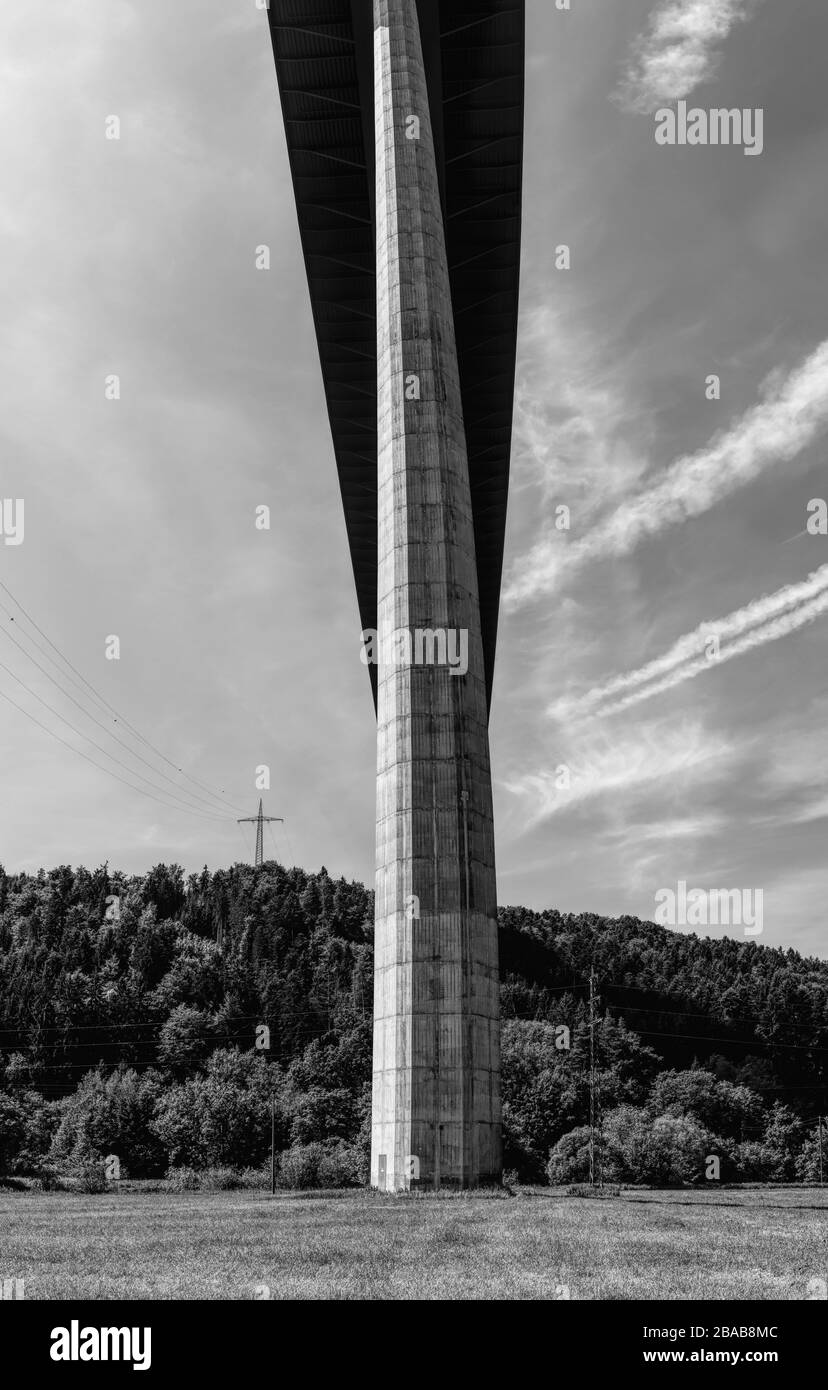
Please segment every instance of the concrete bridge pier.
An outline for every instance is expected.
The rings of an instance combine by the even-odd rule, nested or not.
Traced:
[[[371,1182],[382,1190],[474,1186],[501,1180],[499,1013],[495,867],[487,701],[468,466],[441,200],[416,0],[374,0],[378,401],[378,692],[374,1061]],[[468,642],[468,671],[463,675],[438,659],[415,664],[383,660],[394,647],[394,634],[445,633],[459,652]]]

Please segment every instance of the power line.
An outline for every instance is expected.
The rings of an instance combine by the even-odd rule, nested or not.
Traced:
[[[670,1032],[665,1030],[643,1029],[633,1022],[629,1025],[632,1032],[642,1036],[668,1037],[681,1040],[723,1043],[741,1048],[760,1047],[774,1047],[810,1053],[828,1052],[828,1048],[807,1044],[782,1043],[755,1037],[744,1039]],[[503,1015],[503,1021],[546,1022],[537,1019],[536,1015],[528,1016],[514,1015]],[[635,1010],[635,1006],[626,1007],[609,1002],[604,1006],[608,1010],[613,1010],[623,1015]],[[588,985],[571,986],[545,987],[549,989],[553,988],[567,992],[576,989],[590,988]],[[684,1016],[681,1010],[657,1009],[652,1012],[669,1013],[674,1013],[678,1016]],[[818,1024],[813,1024],[815,1031],[821,1038],[826,1030]],[[689,1014],[686,1016],[705,1018],[706,1015]],[[592,1028],[592,1019],[591,1014],[587,1025]],[[638,1012],[651,1012],[647,1010],[639,1009]],[[605,986],[611,982],[604,982]]]
[[[273,845],[277,863],[279,859],[279,852],[275,832],[271,823],[268,820],[268,827]],[[283,827],[285,823],[282,821]]]
[[[0,1035],[5,1034],[18,1035],[28,1029],[43,1033],[56,1033],[92,1031],[100,1031],[106,1029],[145,1029],[161,1027],[156,1020],[149,1019],[140,1023],[106,1023],[82,1025],[78,1024],[45,1024],[31,1023],[27,1025],[22,1024],[17,1028],[0,1028]],[[255,1013],[232,1015],[237,1022],[254,1024],[263,1022],[268,1010],[264,1008]],[[309,1006],[301,1011],[303,1017],[317,1017]],[[141,1039],[126,1039],[121,1040],[124,1046],[141,1043]],[[118,1040],[107,1043],[104,1039],[99,1045],[115,1045]],[[34,1042],[25,1046],[37,1046]]]
[[[693,1013],[675,1008],[663,1006],[646,1007],[642,1005],[628,1004],[617,1004],[607,1001],[606,1007],[616,1010],[626,1017],[632,1014],[664,1014],[672,1016],[702,1019],[721,1026],[731,1026],[735,1028],[741,1024],[765,1025],[768,1021],[760,1017],[745,1017],[730,1025],[720,1018],[705,1013]],[[538,986],[546,993],[571,991],[589,989],[588,983],[562,986]],[[726,1042],[740,1046],[748,1044],[753,1039],[727,1038],[705,1038],[701,1035],[663,1034],[667,1036],[680,1036],[697,1037],[705,1040]],[[824,1026],[817,1022],[811,1023],[792,1023],[782,1025],[787,1028],[813,1029],[819,1032],[825,1032]],[[611,981],[603,980],[605,988],[626,989],[635,987],[624,985],[617,985]],[[534,1017],[514,1015],[525,1021],[542,1021]],[[634,1023],[630,1026],[637,1032],[643,1031]],[[509,980],[503,980],[502,984],[507,985]],[[503,1015],[508,1020],[512,1015]],[[778,1045],[771,1041],[767,1045]],[[784,1044],[777,1044],[781,1046],[791,1046]]]
[[[33,715],[4,692],[0,690],[0,698],[5,700],[50,736],[60,743],[70,751],[83,758],[101,771],[133,790],[161,804],[170,809],[171,802],[165,801],[140,787],[135,786],[108,768],[102,765],[81,750],[74,747],[52,730],[43,724]],[[188,806],[184,808],[192,814],[214,819]],[[139,775],[132,773],[133,777]]]
[[[672,1007],[651,1006],[647,1007],[630,1004],[628,1005],[611,1005],[617,1008],[622,1007],[631,1012],[654,1013],[663,1013],[685,1017],[707,1019],[711,1018],[710,1013],[693,1013]],[[718,1020],[726,1026],[738,1027],[742,1023],[765,1024],[767,1020],[757,1016],[749,1016],[745,1015],[729,1024],[723,1019]],[[644,994],[649,993],[643,987],[617,983],[610,981],[604,981],[608,987],[619,990],[627,990]],[[790,1027],[807,1028],[815,1025],[808,1023],[792,1023],[785,1022],[784,1027]]]
[[[162,777],[184,796],[190,797],[197,807],[208,807],[210,813],[217,818],[217,808],[203,797],[198,798],[186,788],[182,787],[132,749],[85,709],[75,698],[66,692],[52,676],[21,648],[24,654],[49,681],[89,719],[109,737],[127,751],[130,756],[141,762],[158,777]],[[0,668],[8,674],[30,694],[77,733],[80,737],[84,738],[107,757],[130,773],[153,786],[159,791],[164,792],[164,788],[158,787],[126,765],[67,720],[8,667],[0,662]],[[2,629],[4,635],[11,640],[15,641],[11,634]],[[189,803],[182,802],[185,807]],[[15,643],[19,648],[19,643]]]
[[[289,834],[286,824],[283,824],[283,833],[284,833],[288,851],[289,858],[292,862],[294,866],[296,862]]]
[[[18,623],[17,628],[23,638],[28,642],[60,671],[61,676],[66,680],[76,689],[86,695],[87,693],[81,683],[65,673],[61,669],[43,646],[39,643]],[[10,623],[15,623],[16,619],[5,604],[0,601],[0,608],[8,616]],[[93,691],[93,697],[101,712],[107,713],[105,706],[98,696]],[[5,587],[0,581],[0,587]]]
[[[86,740],[106,757],[129,773],[168,798],[179,802],[180,808],[218,820],[224,820],[215,810],[205,812],[200,810],[146,779],[143,775],[136,772],[94,741],[90,736],[77,729],[70,721],[33,690],[19,677],[7,667],[0,662],[0,668],[10,675],[29,693],[80,737]]]
[[[828,1053],[828,1048],[817,1047],[806,1044],[787,1044],[755,1038],[745,1039],[738,1039],[701,1035],[668,1032],[663,1030],[643,1029],[635,1025],[632,1029],[635,1033],[644,1036],[659,1036],[696,1041],[725,1043],[734,1046],[745,1047],[762,1046],[809,1052],[823,1052]],[[622,1006],[607,1004],[607,1008],[615,1009],[623,1012]]]
[[[170,759],[138,730],[106,700],[73,664],[40,627],[6,585],[0,580],[0,587],[8,596],[32,626],[66,665],[83,683],[95,697],[99,704],[103,706],[140,741],[148,747],[159,757],[180,774],[214,798],[236,810],[240,809],[229,801],[223,791],[217,792],[202,783]],[[31,637],[24,633],[28,640],[36,645]],[[3,604],[3,609],[8,615],[8,611]],[[15,621],[13,616],[9,614],[11,621]]]
[[[59,689],[62,694],[80,709],[82,713],[106,733],[110,737],[117,742],[133,757],[140,761],[144,762],[156,776],[162,777],[178,790],[190,797],[199,804],[207,805],[211,811],[216,811],[217,807],[203,797],[190,792],[188,788],[182,787],[161,770],[156,768],[145,759],[141,755],[137,753],[102,724],[71,695],[67,692],[59,682],[32,657],[30,653],[26,651],[12,634],[6,628],[2,629],[5,636],[14,643],[23,654],[25,658],[31,662],[47,679]],[[18,626],[18,630],[28,643],[29,642],[50,661],[56,666],[54,659],[37,644],[25,631]],[[8,615],[11,622],[15,622],[14,616],[10,614],[8,609],[4,604],[0,603],[0,608]],[[131,727],[126,720],[120,719],[122,724],[127,730]],[[69,678],[72,684],[84,694],[85,693],[77,683]],[[143,739],[137,732],[134,736],[138,737],[150,747],[147,740]],[[99,705],[107,702],[102,702],[99,697],[95,696]],[[60,672],[62,679],[67,679],[64,673],[57,668]],[[185,777],[188,775],[183,773],[183,769],[178,769]],[[113,722],[119,722],[118,718],[114,717]],[[0,587],[6,589],[6,586],[0,583]],[[106,753],[104,749],[105,756],[113,756]],[[134,775],[139,775],[133,773],[131,769],[127,769]],[[106,714],[106,709],[101,711]],[[210,793],[211,797],[216,794]],[[227,806],[231,805],[228,801]],[[173,763],[169,765],[175,766]],[[222,801],[222,805],[226,804]],[[166,758],[165,761],[170,761]],[[95,693],[93,688],[93,695]]]

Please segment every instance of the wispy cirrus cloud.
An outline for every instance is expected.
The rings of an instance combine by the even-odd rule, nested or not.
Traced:
[[[578,699],[565,698],[555,702],[548,711],[553,717],[566,719],[610,715],[651,698],[758,647],[785,637],[828,613],[828,567],[827,563],[800,583],[789,585],[719,619],[702,623],[692,632],[680,638],[665,653],[636,670],[622,674],[590,690]],[[714,656],[707,653],[713,636],[717,639]]]
[[[682,99],[715,74],[721,55],[722,46],[735,26],[750,19],[763,0],[669,0],[659,6],[651,17],[646,32],[633,47],[625,74],[614,96],[625,110],[651,114],[661,105]]]
[[[728,429],[716,435],[703,450],[677,459],[646,487],[605,516],[581,539],[569,544],[557,537],[540,542],[514,569],[504,592],[504,603],[511,608],[553,590],[561,577],[589,561],[630,554],[642,540],[701,514],[773,466],[791,460],[815,440],[828,424],[828,339],[785,378],[774,374],[766,385],[766,397]]]
[[[640,452],[626,436],[641,433],[643,411],[631,398],[623,366],[601,354],[593,336],[563,307],[544,303],[526,309],[520,328],[520,359],[515,398],[513,492],[529,487],[539,487],[545,504],[565,502],[582,518],[589,518],[604,505],[609,505],[637,483],[646,465]]]
[[[698,775],[710,780],[712,764],[723,765],[733,750],[724,736],[712,735],[697,721],[686,721],[680,725],[659,721],[641,726],[625,740],[612,737],[597,729],[569,730],[559,764],[528,773],[504,783],[507,790],[520,799],[527,813],[526,829],[531,828],[552,816],[572,809],[585,801],[601,797],[609,803],[629,795],[654,782],[678,780],[685,789]]]

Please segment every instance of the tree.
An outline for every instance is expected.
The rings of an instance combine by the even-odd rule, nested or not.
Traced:
[[[309,877],[299,899],[300,905],[305,921],[306,927],[310,929],[314,926],[322,910],[322,899],[316,877]]]
[[[173,922],[168,921],[158,924],[154,907],[149,907],[143,911],[132,940],[130,962],[141,992],[146,992],[158,985],[171,966],[178,932]]]
[[[228,1042],[251,1050],[257,1024],[268,1025],[271,1044],[268,1079],[278,1081],[280,1145],[296,1134],[357,1133],[364,1152],[369,1114],[373,980],[372,894],[362,886],[268,863],[257,873],[247,864],[184,878],[178,866],[158,865],[146,876],[62,866],[32,874],[0,874],[0,1013],[6,1052],[5,1093],[43,1118],[47,1135],[68,1112],[43,1101],[22,1101],[22,1092],[61,1088],[101,1058],[102,1088],[120,1063],[145,1066],[157,1043],[166,1069],[165,1096],[176,1095],[176,1105],[159,1119],[180,1151],[233,1155],[224,1130],[252,1125],[258,1146],[269,1144],[269,1091],[253,1098],[237,1053],[222,1081],[211,1069],[210,1047]],[[753,943],[695,937],[636,920],[509,907],[499,911],[504,1029],[502,1087],[506,1164],[542,1181],[551,1151],[589,1116],[589,1039],[584,994],[591,965],[596,966],[605,1013],[596,1026],[598,1084],[606,1128],[622,1106],[648,1116],[626,1120],[618,1170],[641,1174],[649,1161],[634,1148],[639,1133],[658,1159],[656,1175],[692,1173],[675,1158],[676,1133],[693,1146],[695,1130],[674,1122],[691,1120],[711,1137],[728,1173],[814,1173],[814,1139],[803,1140],[804,1126],[828,1106],[822,1063],[828,1047],[828,964]],[[81,1134],[118,1153],[111,1103],[80,1090],[70,1153]],[[5,1101],[7,1143],[21,1154],[20,1111]],[[157,1163],[163,1166],[170,1152],[155,1135]],[[561,1025],[570,1029],[569,1050],[558,1046]],[[762,1093],[777,1099],[781,1108],[763,1105]],[[657,1038],[660,1056],[643,1044]],[[786,1046],[793,1023],[797,1048]],[[222,951],[213,942],[221,927]]]
[[[708,1071],[701,1069],[662,1072],[655,1080],[650,1094],[649,1109],[653,1115],[668,1113],[692,1116],[702,1125],[723,1136],[741,1139],[745,1133],[760,1128],[764,1119],[764,1110],[761,1099],[746,1087],[719,1080]]]
[[[569,1017],[571,1026],[569,1039],[561,1035],[562,1023],[545,1022],[505,1021],[502,1030],[501,1056],[505,1167],[516,1169],[522,1180],[542,1181],[550,1148],[564,1134],[589,1117],[589,1033],[586,1012],[581,1003]],[[599,1066],[597,1080],[603,1109],[644,1099],[649,1081],[658,1066],[658,1056],[624,1025],[624,1021],[606,1017],[600,1024],[598,1043]]]
[[[185,901],[185,892],[183,871],[179,865],[171,865],[157,864],[144,879],[144,899],[147,905],[154,905],[159,921],[179,917]]]
[[[284,1111],[292,1143],[304,1144],[327,1141],[333,1139],[354,1140],[359,1132],[361,1117],[357,1098],[351,1090],[344,1088],[331,1090],[317,1087],[302,1091],[287,1091],[283,1099]]]
[[[30,1090],[18,1090],[13,1095],[0,1090],[0,1173],[26,1173],[36,1170],[49,1146],[51,1123],[51,1118],[48,1105],[38,1093]]]
[[[606,1116],[603,1134],[605,1175],[613,1180],[657,1186],[676,1185],[698,1182],[704,1178],[706,1157],[717,1150],[717,1140],[690,1115],[670,1113],[653,1117],[646,1108],[621,1105]]]
[[[822,1147],[820,1147],[820,1134],[818,1126],[808,1133],[796,1160],[796,1176],[799,1181],[810,1182],[818,1182],[828,1174],[828,1132],[823,1124],[822,1135]],[[822,1154],[822,1168],[820,1164],[820,1154]]]
[[[510,1021],[503,1024],[501,1044],[501,1067],[503,1098],[504,1162],[506,1167],[515,1169],[524,1181],[541,1181],[550,1147],[571,1125],[579,1108],[572,1093],[572,1067],[570,1054],[556,1047],[556,1025],[545,1022]]]
[[[550,1152],[546,1172],[549,1183],[555,1185],[587,1182],[589,1174],[589,1152],[590,1130],[588,1126],[581,1126],[560,1137]]]
[[[214,1010],[221,1002],[223,990],[222,957],[216,944],[183,931],[176,938],[172,963],[155,990],[155,1001],[158,1007],[169,1014],[181,1003],[207,1010]]]
[[[796,1177],[796,1160],[802,1144],[802,1122],[785,1105],[777,1101],[773,1106],[767,1118],[763,1139],[763,1146],[767,1156],[768,1176],[771,1181],[793,1181]]]
[[[228,1049],[212,1053],[203,1076],[192,1078],[164,1094],[157,1104],[152,1126],[172,1165],[207,1166],[243,1166],[260,1164],[269,1151],[271,1126],[271,1095],[277,1100],[278,1146],[283,1147],[287,1137],[281,1098],[283,1081],[279,1068],[260,1057]]]
[[[171,1012],[161,1027],[158,1048],[159,1061],[178,1074],[183,1074],[205,1061],[209,1051],[211,1036],[214,1030],[213,1019],[206,1011],[186,1004],[179,1004]]]
[[[115,1156],[119,1158],[123,1173],[136,1177],[153,1176],[163,1170],[164,1153],[153,1128],[155,1109],[164,1093],[164,1083],[156,1072],[141,1074],[123,1065],[107,1076],[101,1067],[86,1074],[74,1093],[59,1103],[60,1122],[52,1144],[50,1159],[59,1164],[77,1163],[80,1158]]]

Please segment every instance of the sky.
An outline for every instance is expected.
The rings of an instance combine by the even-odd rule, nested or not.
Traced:
[[[828,117],[824,81],[828,12],[823,0],[674,0],[528,0],[522,289],[512,476],[491,735],[500,902],[653,919],[659,892],[678,887],[763,892],[763,943],[828,955],[828,542],[808,506],[828,497]],[[82,863],[142,872],[158,861],[216,868],[253,855],[253,829],[234,822],[263,803],[277,817],[264,846],[283,861],[373,882],[375,725],[302,261],[266,16],[252,0],[99,0],[54,8],[7,0],[0,10],[1,321],[0,499],[24,499],[23,543],[6,515],[0,556],[0,858],[8,871]],[[735,146],[657,144],[658,113],[686,106],[763,112],[761,153]],[[270,529],[256,529],[258,507],[270,508]],[[270,790],[255,786],[260,767],[270,768]]]

